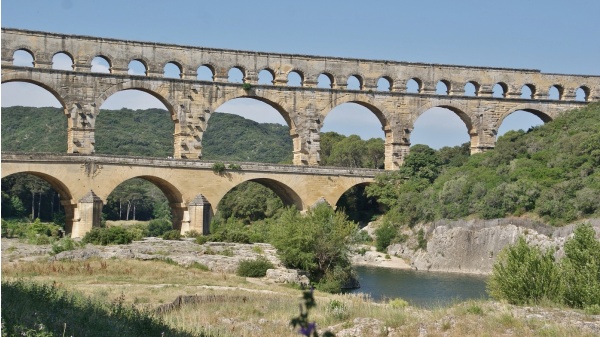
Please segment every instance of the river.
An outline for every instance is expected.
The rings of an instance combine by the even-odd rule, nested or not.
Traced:
[[[379,301],[400,297],[414,306],[427,307],[445,306],[461,300],[487,298],[485,287],[486,277],[478,275],[434,272],[418,271],[407,269],[398,269],[363,266],[354,266],[359,278],[361,288],[349,290],[348,293],[356,293],[360,292],[370,294],[374,300]]]

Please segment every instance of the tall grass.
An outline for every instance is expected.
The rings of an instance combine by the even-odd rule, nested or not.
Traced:
[[[78,294],[70,293],[55,284],[45,284],[28,281],[19,280],[2,282],[1,288],[2,294],[2,310],[3,334],[10,336],[26,335],[41,336],[87,336],[91,337],[110,336],[178,336],[185,337],[198,336],[209,337],[204,332],[200,331],[193,333],[175,329],[166,324],[161,318],[153,315],[149,312],[125,304],[122,298],[112,302],[104,302],[96,301]]]

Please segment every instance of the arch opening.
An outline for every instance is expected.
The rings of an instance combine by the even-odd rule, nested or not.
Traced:
[[[35,63],[34,62],[34,58],[32,53],[26,50],[22,49],[18,50],[16,50],[13,54],[13,65],[18,66],[30,67],[34,67]]]
[[[292,163],[293,149],[291,134],[296,131],[285,109],[270,101],[257,97],[251,98],[238,98],[227,101],[216,109],[208,121],[208,125],[203,137],[203,158],[206,159],[253,162],[286,163]]]
[[[360,184],[354,186],[345,192],[338,200],[335,205],[336,207],[336,211],[343,211],[351,221],[358,223],[360,228],[365,227],[370,221],[374,221],[377,217],[381,216],[384,212],[383,208],[380,206],[375,197],[371,197],[367,196],[365,189],[368,183]]]
[[[163,76],[166,78],[182,78],[182,69],[180,65],[174,62],[169,62],[164,66],[163,71]]]
[[[537,126],[542,125],[546,122],[552,120],[548,116],[540,111],[526,109],[514,111],[509,114],[502,119],[500,124],[498,128],[497,139],[509,131],[516,131],[520,130],[527,131]]]
[[[576,97],[576,101],[580,101],[585,102],[589,101],[590,94],[590,90],[589,88],[585,86],[578,87],[575,93]]]
[[[392,82],[391,78],[387,77],[382,77],[378,79],[377,86],[377,91],[388,91],[388,92],[392,90]]]
[[[208,81],[214,81],[214,78],[215,72],[213,68],[208,66],[209,65],[203,65],[197,68],[197,80]]]
[[[228,72],[228,82],[231,83],[244,83],[245,77],[243,72],[241,68],[237,67],[232,67]]]
[[[564,89],[562,86],[558,85],[552,85],[554,86],[550,87],[548,94],[548,99],[555,100],[561,100],[563,99],[563,95]]]
[[[128,65],[128,74],[130,75],[143,76],[147,76],[148,69],[146,64],[140,60],[135,59],[137,60],[132,60]]]
[[[105,57],[100,55],[95,57],[94,57],[91,62],[91,72],[100,73],[111,73],[111,66],[108,59]]]
[[[478,83],[473,81],[470,81],[466,83],[464,87],[464,95],[466,96],[475,97],[479,95],[479,93],[480,87]]]
[[[471,142],[470,130],[472,129],[472,125],[468,116],[463,112],[455,108],[447,106],[440,106],[431,108],[422,113],[415,122],[413,130],[410,137],[411,145],[422,144],[426,145],[434,149],[439,149],[446,146],[450,147],[459,146],[464,143]]]
[[[321,165],[328,166],[355,167],[383,168],[385,158],[384,141],[386,137],[383,128],[387,123],[383,115],[376,108],[360,102],[348,102],[335,107],[328,113],[323,122],[320,135],[320,153]]]
[[[59,52],[54,55],[52,59],[52,69],[59,70],[66,70],[70,71],[73,70],[73,65],[74,63],[72,57],[67,54],[63,52]]]
[[[440,80],[436,85],[436,94],[439,95],[449,95],[450,93],[450,82],[449,82],[445,80]]]
[[[333,88],[334,84],[334,79],[332,75],[326,73],[322,73],[318,76],[317,81],[317,87],[320,88],[329,88],[327,89]]]
[[[116,92],[107,98],[102,104],[96,117],[95,132],[95,152],[103,154],[159,157],[166,158],[174,154],[173,134],[177,132],[178,124],[173,122],[167,107],[157,98],[148,92],[136,89],[129,89]]]
[[[269,69],[264,69],[259,72],[258,77],[258,84],[269,85],[273,85],[274,83],[274,73]]]
[[[301,73],[297,71],[291,71],[288,75],[287,80],[288,78],[288,82],[287,85],[290,86],[299,87],[303,86],[303,81],[304,81],[303,77]]]
[[[2,84],[2,107],[1,111],[2,121],[1,125],[2,151],[43,152],[67,153],[67,132],[69,119],[65,116],[63,104],[56,98],[54,93],[37,83],[15,81]]]
[[[407,84],[406,92],[409,93],[421,93],[423,88],[423,84],[421,80],[417,78],[413,78],[408,80],[406,86]]]
[[[362,81],[360,77],[356,75],[353,75],[349,77],[347,81],[347,89],[350,90],[362,90]]]
[[[220,201],[217,207],[217,211],[213,220],[213,225],[212,232],[225,225],[230,218],[240,222],[246,226],[254,222],[270,218],[275,218],[279,216],[286,206],[292,206],[302,210],[302,203],[299,197],[295,192],[285,185],[271,179],[263,178],[246,181],[236,186],[226,193]]]
[[[505,98],[507,94],[508,90],[508,86],[504,83],[502,82],[500,82],[495,84],[492,90],[493,90],[493,92],[492,96],[496,98]]]
[[[534,99],[535,97],[535,87],[531,84],[525,84],[521,89],[521,98],[526,99]]]
[[[65,232],[69,233],[71,228],[73,212],[70,205],[71,199],[70,193],[64,184],[55,178],[39,172],[23,172],[10,175],[1,180],[2,198],[1,211],[3,220],[9,220],[13,219],[20,222],[25,218],[31,220],[38,219],[42,222],[53,223],[61,227]]]

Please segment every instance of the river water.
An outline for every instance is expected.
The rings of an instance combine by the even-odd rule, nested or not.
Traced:
[[[433,272],[362,266],[353,267],[358,274],[361,287],[347,292],[352,293],[368,293],[375,301],[382,301],[399,297],[407,301],[413,306],[428,307],[446,306],[455,302],[470,299],[480,299],[488,297],[485,290],[486,277],[479,275]]]

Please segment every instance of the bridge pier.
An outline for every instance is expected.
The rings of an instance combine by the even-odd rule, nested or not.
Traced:
[[[73,218],[71,228],[71,238],[81,238],[95,227],[100,227],[101,223],[101,218],[103,203],[101,199],[91,190],[83,198],[79,200],[73,214]]]
[[[195,231],[204,235],[210,234],[210,224],[212,217],[211,204],[202,194],[198,194],[195,199],[188,204],[188,217],[187,222],[182,223],[181,233],[184,234],[189,231]]]

